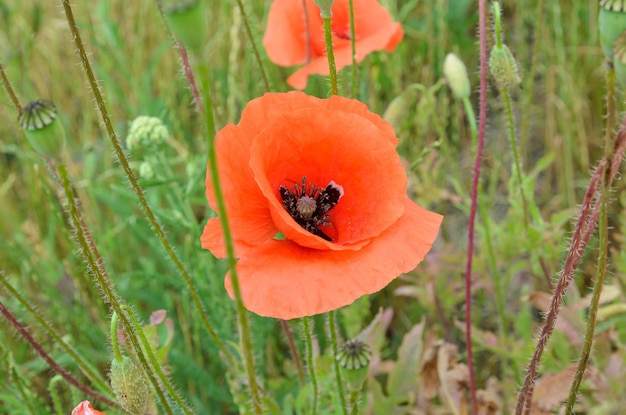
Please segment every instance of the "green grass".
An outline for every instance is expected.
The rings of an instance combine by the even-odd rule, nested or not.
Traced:
[[[605,107],[604,58],[599,43],[596,1],[546,2],[541,37],[537,37],[538,10],[534,2],[504,2],[503,38],[519,62],[523,83],[511,91],[517,133],[527,132],[520,142],[525,195],[530,199],[530,227],[525,230],[502,100],[493,82],[488,87],[488,117],[482,183],[487,216],[478,216],[473,293],[474,347],[478,390],[497,384],[501,413],[510,413],[535,343],[534,334],[541,325],[542,301],[562,266],[576,214],[592,169],[603,155]],[[358,98],[380,115],[401,94],[406,104],[393,120],[410,181],[409,194],[423,206],[446,216],[438,240],[429,259],[382,291],[340,312],[340,333],[357,333],[372,321],[381,307],[393,309],[393,319],[375,327],[380,358],[403,362],[402,349],[422,353],[438,339],[459,346],[459,360],[465,363],[463,269],[465,262],[473,154],[470,130],[462,104],[454,99],[443,80],[442,64],[447,52],[456,52],[469,68],[474,109],[478,109],[477,5],[466,0],[439,2],[383,1],[405,29],[405,38],[393,54],[371,54],[360,67]],[[100,121],[59,2],[0,1],[0,61],[22,104],[41,97],[54,100],[68,135],[65,158],[86,219],[119,295],[145,319],[161,308],[173,319],[175,330],[168,361],[171,380],[198,413],[234,413],[249,400],[242,373],[230,372],[204,329],[186,287],[146,221],[118,163]],[[75,3],[74,12],[117,132],[124,139],[130,122],[139,115],[160,116],[170,131],[171,143],[160,156],[169,167],[165,182],[142,180],[148,200],[189,272],[218,335],[227,343],[238,342],[235,307],[222,286],[227,266],[199,246],[199,236],[210,213],[204,196],[205,148],[201,115],[195,110],[176,47],[153,1],[101,0]],[[17,111],[2,91],[0,107],[0,271],[62,336],[107,378],[110,361],[108,306],[104,304],[76,249],[61,196],[44,163],[29,146],[17,122]],[[207,5],[210,35],[204,58],[212,70],[217,127],[238,121],[246,102],[265,93],[235,2],[213,0]],[[55,375],[4,320],[0,320],[0,414],[54,413],[47,383]],[[252,327],[258,376],[283,413],[304,413],[311,386],[300,387],[285,337],[277,321],[253,316]],[[619,310],[600,322],[592,356],[594,375],[605,382],[583,384],[580,408],[619,408],[624,402],[624,376],[608,369],[625,363],[626,320]],[[568,294],[562,316],[543,363],[543,373],[561,373],[578,358],[587,310],[581,300],[591,293],[597,259],[597,240],[593,239]],[[372,413],[408,413],[424,390],[425,371],[397,374],[387,366],[381,366],[379,375],[368,380],[368,389],[378,398]],[[626,257],[622,252],[624,213],[623,181],[616,181],[609,208],[610,265],[607,283],[616,295],[600,307],[616,307],[625,301]],[[75,363],[8,292],[0,290],[0,299],[55,359],[83,381]],[[336,400],[323,318],[313,324],[322,353],[317,362],[322,408],[329,408]],[[244,1],[259,46],[270,1]],[[289,70],[273,65],[261,50],[274,91],[286,91]],[[61,400],[65,414],[85,397],[61,382]],[[328,80],[316,76],[305,91],[320,97],[329,96]],[[385,389],[394,376],[405,376],[413,395]],[[429,402],[429,408],[451,414],[450,404],[442,396]],[[305,351],[298,324],[290,324],[301,354]],[[406,336],[420,321],[424,324],[422,337]],[[534,52],[537,64],[533,89],[529,77]],[[488,255],[487,221],[494,257]],[[349,68],[339,76],[349,85]],[[140,156],[130,156],[137,169]],[[611,384],[595,395],[592,389]],[[504,297],[497,299],[499,283]]]

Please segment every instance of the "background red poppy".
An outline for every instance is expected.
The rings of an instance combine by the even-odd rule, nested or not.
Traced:
[[[306,0],[306,12],[302,6],[302,2],[293,0],[275,0],[271,6],[263,42],[269,57],[275,63],[282,66],[306,65],[288,78],[288,84],[297,89],[305,89],[308,75],[315,74],[328,75],[329,71],[324,41],[323,22],[320,16],[320,10],[313,0]],[[355,0],[356,61],[360,62],[371,52],[381,50],[393,51],[404,35],[401,25],[393,21],[388,11],[375,0]],[[332,9],[333,14],[332,21],[333,41],[336,64],[338,70],[353,63],[350,38],[349,0],[335,0]]]

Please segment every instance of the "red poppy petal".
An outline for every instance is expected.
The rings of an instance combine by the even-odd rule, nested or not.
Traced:
[[[72,411],[71,415],[107,415],[102,412],[94,409],[92,405],[89,401],[85,400],[85,401],[80,402]]]
[[[393,126],[379,115],[370,111],[366,105],[358,100],[345,98],[340,96],[331,96],[329,99],[321,100],[324,107],[329,110],[341,111],[355,114],[367,119],[378,127],[381,131],[381,136],[386,137],[395,148],[398,142]],[[295,94],[299,92],[294,91],[291,93]]]
[[[404,215],[368,245],[357,251],[323,251],[304,248],[287,240],[268,240],[264,244],[250,250],[242,257],[237,266],[242,295],[246,308],[260,315],[284,319],[290,319],[322,313],[350,304],[362,295],[374,293],[382,289],[400,274],[414,269],[430,249],[436,237],[442,217],[426,210],[406,198]],[[225,282],[226,288],[232,298],[232,286],[228,275]]]
[[[394,23],[393,26],[393,33],[385,49],[386,49],[387,52],[393,52],[393,51],[403,38],[404,36],[404,32],[402,26],[398,23]]]
[[[268,94],[249,102],[244,111],[239,125],[228,125],[216,134],[216,148],[220,175],[236,251],[243,253],[248,247],[257,245],[276,234],[277,230],[272,220],[266,200],[256,184],[251,170],[249,166],[250,150],[254,137],[268,125],[275,121],[280,121],[283,114],[301,108],[326,106],[324,100],[296,92],[279,94]],[[211,250],[216,257],[225,257],[224,241],[219,221],[217,219],[208,221],[201,239],[203,248]],[[206,193],[212,209],[217,210],[210,172],[207,168]],[[351,108],[363,112],[363,109],[353,104]],[[341,102],[334,101],[336,106],[340,106]],[[343,99],[347,103],[351,100]]]
[[[284,115],[281,123],[271,125],[255,138],[250,154],[250,164],[258,184],[267,199],[277,227],[287,238],[305,246],[322,249],[323,239],[306,232],[292,219],[287,215],[278,191],[281,185],[291,188],[295,184],[301,183],[303,177],[318,187],[324,187],[332,181],[343,187],[344,193],[338,204],[329,212],[332,224],[337,233],[337,244],[346,245],[362,242],[379,234],[403,214],[407,179],[399,158],[390,139],[371,121],[357,114],[313,108],[306,108]],[[334,249],[353,249],[348,246],[336,247]]]
[[[270,7],[267,24],[267,29],[264,35],[263,44],[268,54],[270,60],[280,66],[291,66],[301,64],[305,62],[307,57],[307,43],[306,26],[304,16],[305,16],[301,1],[291,0],[275,0]],[[308,11],[309,19],[318,15],[317,20],[322,21],[319,17],[319,10],[315,4],[308,5]]]

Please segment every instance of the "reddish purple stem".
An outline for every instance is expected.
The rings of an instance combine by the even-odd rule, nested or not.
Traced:
[[[189,62],[188,56],[186,50],[180,42],[176,42],[180,53],[185,75],[187,79],[194,98],[194,101],[198,109],[202,113],[203,111],[203,106],[195,80],[191,66]]]
[[[477,207],[478,189],[485,132],[486,117],[487,57],[486,4],[485,0],[479,0],[479,30],[480,52],[479,124],[476,153],[473,176],[471,195],[471,204],[469,220],[468,239],[468,247],[467,260],[465,274],[465,306],[466,314],[465,318],[466,328],[466,342],[469,373],[469,384],[471,397],[472,413],[478,415],[478,410],[473,359],[471,329],[471,299],[472,265],[475,222]]]
[[[121,406],[117,403],[111,400],[105,396],[83,384],[76,379],[71,373],[54,361],[28,331],[13,315],[4,305],[0,300],[0,312],[8,321],[51,368],[65,379],[70,384],[74,386],[79,390],[95,399],[96,399],[109,406],[118,410],[122,410]]]

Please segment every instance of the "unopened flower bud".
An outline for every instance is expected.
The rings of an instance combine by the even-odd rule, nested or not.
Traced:
[[[392,100],[385,110],[383,114],[383,118],[393,126],[396,131],[398,131],[401,125],[402,120],[404,119],[407,113],[407,100],[404,93],[403,93]]]
[[[143,179],[152,179],[155,177],[154,170],[151,163],[146,161],[143,161],[139,166],[138,173],[139,171],[139,176]]]
[[[598,22],[601,46],[606,59],[612,62],[615,44],[615,42],[619,35],[626,30],[626,10],[623,1],[607,0],[600,0],[600,7],[598,15]]]
[[[167,23],[175,38],[187,49],[192,51],[197,55],[201,55],[204,48],[208,32],[208,25],[206,15],[205,5],[203,0],[165,0],[162,5],[163,14]]]
[[[466,67],[462,60],[454,53],[448,53],[445,59],[443,67],[443,72],[448,82],[448,84],[453,93],[456,98],[461,99],[469,98],[470,94],[470,83]]]
[[[367,377],[371,355],[368,345],[362,341],[354,339],[348,341],[341,346],[336,357],[338,363],[343,377],[346,382],[347,389],[352,392],[357,392],[361,390],[364,382]]]
[[[144,415],[148,407],[151,396],[150,387],[144,374],[134,361],[125,356],[121,360],[113,359],[111,366],[111,386],[121,406],[127,411],[133,414]]]
[[[140,149],[154,149],[164,143],[169,135],[168,129],[159,118],[147,116],[139,116],[131,123],[126,141],[127,148],[132,151]]]
[[[320,9],[320,14],[322,18],[326,19],[330,19],[332,16],[332,9],[331,11],[334,1],[335,0],[314,0]]]
[[[510,50],[505,44],[500,46],[494,46],[491,52],[489,60],[489,67],[491,74],[494,79],[499,90],[508,89],[519,84],[521,80],[517,63]]]
[[[55,158],[60,156],[64,146],[65,140],[65,132],[61,123],[57,118],[57,111],[55,106],[51,101],[41,100],[37,100],[23,107],[18,117],[18,122],[23,129],[27,139],[32,146],[41,156]]]

